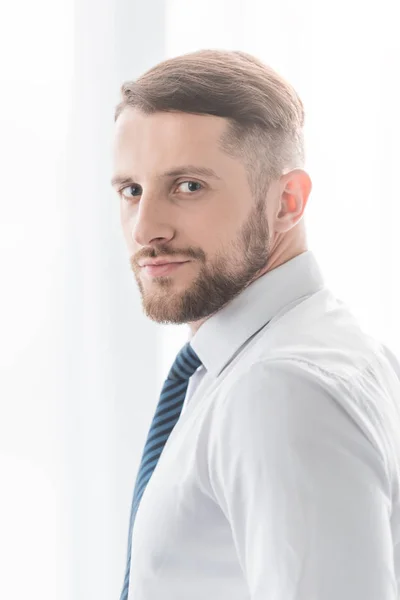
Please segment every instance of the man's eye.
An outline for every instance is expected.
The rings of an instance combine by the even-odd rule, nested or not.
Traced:
[[[187,191],[192,192],[199,191],[200,187],[201,190],[202,186],[199,182],[188,180],[190,181],[185,181],[178,184],[178,189],[182,186],[187,186],[186,189],[181,189],[185,194]],[[199,188],[196,188],[196,186],[199,186]]]
[[[140,188],[140,186],[132,185],[131,185],[120,189],[119,192],[122,196],[130,198],[131,197],[139,195],[141,193]],[[132,194],[127,193],[126,190],[130,191],[133,190],[134,190]]]

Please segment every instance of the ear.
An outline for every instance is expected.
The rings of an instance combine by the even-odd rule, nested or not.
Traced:
[[[282,233],[286,232],[293,228],[302,218],[312,187],[312,183],[308,174],[302,169],[295,169],[285,174],[281,177],[280,186],[281,194],[277,214],[275,218],[275,231]]]

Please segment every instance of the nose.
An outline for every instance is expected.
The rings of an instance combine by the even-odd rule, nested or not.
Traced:
[[[142,247],[148,246],[155,243],[160,244],[168,244],[174,235],[174,228],[171,223],[171,217],[168,218],[168,211],[164,210],[159,198],[148,195],[146,197],[142,195],[137,213],[132,217],[133,221],[131,227],[131,234],[133,242]]]

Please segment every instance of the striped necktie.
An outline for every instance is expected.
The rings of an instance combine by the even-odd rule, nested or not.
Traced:
[[[188,341],[179,352],[164,383],[160,397],[152,423],[150,427],[135,485],[133,497],[129,527],[127,562],[125,578],[120,600],[127,600],[129,585],[131,554],[132,533],[134,521],[141,498],[155,468],[167,440],[179,418],[188,387],[189,379],[202,363]]]

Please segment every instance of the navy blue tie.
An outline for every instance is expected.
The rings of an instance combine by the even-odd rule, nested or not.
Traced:
[[[164,383],[155,414],[149,431],[135,485],[133,497],[129,527],[127,562],[125,578],[120,600],[127,600],[129,587],[132,533],[134,521],[141,498],[155,468],[167,440],[179,418],[188,387],[189,379],[202,363],[188,341],[179,352]]]

